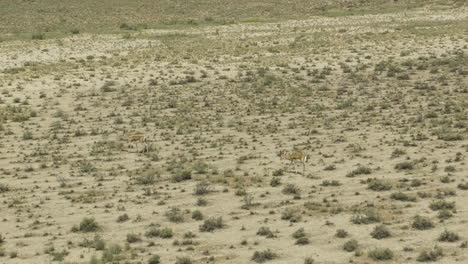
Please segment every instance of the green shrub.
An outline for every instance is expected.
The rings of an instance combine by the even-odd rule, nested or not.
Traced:
[[[395,169],[400,170],[410,170],[414,169],[414,165],[413,162],[400,162],[402,163],[398,163],[395,165]]]
[[[310,243],[309,239],[306,237],[301,237],[297,239],[295,243],[297,245],[306,245]]]
[[[192,262],[191,258],[187,257],[177,257],[176,260],[175,264],[192,264]]]
[[[460,238],[461,237],[457,234],[453,232],[446,230],[444,230],[444,232],[440,234],[438,240],[444,242],[455,242],[459,240]]]
[[[357,224],[369,224],[379,222],[381,221],[381,218],[377,210],[373,208],[369,208],[352,216],[351,221],[352,223]]]
[[[194,190],[194,194],[197,195],[203,195],[207,194],[212,191],[210,184],[207,182],[204,181],[202,182],[197,183]]]
[[[359,245],[357,241],[358,240],[352,239],[344,243],[343,247],[343,251],[344,250],[348,252],[350,252],[355,251],[358,247]]]
[[[173,207],[166,212],[165,215],[170,222],[179,223],[183,222],[184,220],[184,213],[180,210],[182,209],[175,207]]]
[[[281,183],[281,182],[280,178],[276,177],[273,177],[270,182],[270,186],[275,187],[280,185]]]
[[[211,217],[213,218],[206,219],[203,224],[199,226],[200,233],[201,232],[212,232],[217,229],[220,229],[224,227],[224,223],[222,217],[217,217],[219,218]]]
[[[0,193],[2,193],[6,192],[10,190],[9,186],[5,184],[1,184],[0,182]]]
[[[148,264],[160,264],[160,256],[158,255],[154,255],[150,257],[148,261]]]
[[[129,218],[128,214],[125,213],[125,214],[118,216],[117,221],[119,223],[125,222],[129,220]]]
[[[32,35],[32,39],[35,40],[44,40],[45,38],[45,34],[40,32],[36,33],[33,33]]]
[[[95,232],[101,229],[100,228],[100,227],[94,218],[84,218],[79,225],[80,226],[74,226],[72,229],[72,231],[77,232]]]
[[[434,249],[430,250],[423,250],[419,255],[416,260],[420,262],[432,262],[436,261],[441,257],[443,256],[443,250],[440,248],[436,246]]]
[[[392,186],[390,183],[377,179],[370,179],[372,180],[368,180],[368,189],[375,191],[384,191],[389,190],[393,187]]]
[[[389,230],[383,225],[379,225],[374,228],[374,229],[371,233],[372,238],[379,239],[381,239],[386,238],[391,236],[391,234]]]
[[[256,234],[260,236],[266,236],[264,237],[270,238],[274,237],[274,235],[272,231],[267,227],[260,227]]]
[[[300,188],[293,184],[288,184],[283,188],[282,193],[285,194],[293,194],[297,195],[300,194]]]
[[[368,252],[368,257],[376,261],[390,260],[393,259],[394,255],[392,251],[390,249],[386,248],[387,249],[378,248]]]
[[[405,201],[411,202],[415,202],[416,201],[416,197],[414,197],[399,191],[400,192],[395,192],[391,194],[390,198],[394,200]]]
[[[344,238],[348,236],[348,234],[345,230],[341,229],[338,229],[335,234],[336,237],[340,238]]]
[[[298,222],[301,220],[302,216],[300,210],[296,208],[289,208],[291,207],[287,208],[282,212],[281,219],[284,220],[288,220],[293,223]]]
[[[437,217],[442,220],[448,219],[452,217],[453,215],[451,211],[449,210],[444,209],[439,211]]]
[[[115,262],[119,261],[122,257],[120,255],[122,252],[122,248],[118,244],[114,244],[112,245],[103,251],[102,256],[102,262],[104,263]]]
[[[345,176],[348,177],[354,177],[360,175],[367,174],[371,174],[372,170],[370,168],[362,166],[359,166],[358,168],[350,172]]]
[[[163,228],[159,230],[159,237],[164,239],[171,238],[172,238],[173,234],[173,230],[169,228],[165,227],[167,228]]]
[[[267,261],[275,259],[278,256],[269,249],[262,251],[255,251],[252,257],[252,260],[258,263],[262,263]]]
[[[292,237],[296,239],[301,238],[306,236],[306,234],[304,228],[299,228],[299,229],[295,231],[292,235]]]
[[[429,206],[430,209],[434,211],[441,210],[451,210],[455,209],[455,202],[448,202],[443,200],[439,200],[437,201],[433,201]]]
[[[196,220],[200,221],[198,220],[203,220],[204,217],[201,211],[197,210],[196,210],[192,212],[192,219]]]
[[[433,228],[434,226],[433,222],[428,218],[417,215],[416,215],[413,220],[412,227],[419,230],[425,230]]]
[[[159,173],[155,171],[151,170],[144,173],[144,174],[139,176],[135,178],[135,180],[137,184],[146,185],[151,185],[155,183],[156,182],[156,178],[159,177]]]
[[[276,169],[278,170],[274,170],[272,173],[273,177],[274,175],[275,177],[284,175],[284,170],[282,169]]]
[[[179,170],[174,174],[173,174],[171,179],[173,183],[174,182],[181,182],[186,180],[190,180],[192,177],[192,172],[189,170]]]
[[[139,242],[141,241],[141,237],[139,235],[135,234],[127,234],[127,238],[126,239],[128,243],[134,243]]]

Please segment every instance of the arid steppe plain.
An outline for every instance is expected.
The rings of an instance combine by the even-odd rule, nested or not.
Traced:
[[[302,0],[293,5],[288,1],[164,1],[156,8],[153,1],[103,0],[92,7],[92,1],[12,1],[0,2],[0,102],[0,264],[73,263],[173,263],[177,264],[226,263],[340,264],[345,263],[468,263],[468,8],[464,1],[330,1],[325,4]],[[303,169],[302,162],[280,159],[281,150],[310,156]]]

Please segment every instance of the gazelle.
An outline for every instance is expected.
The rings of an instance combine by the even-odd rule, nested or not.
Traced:
[[[124,138],[122,139],[126,141],[129,143],[135,143],[135,146],[138,152],[138,143],[140,143],[140,142],[144,145],[143,152],[147,152],[148,150],[148,145],[147,145],[149,140],[148,136],[147,136],[143,134],[133,134],[122,137]]]
[[[305,154],[301,152],[291,152],[283,150],[281,151],[280,152],[280,156],[281,160],[288,160],[292,163],[289,164],[293,164],[296,161],[298,161],[302,163],[303,169],[302,175],[306,174],[305,173],[305,166],[308,161],[309,161],[310,157],[310,156]],[[297,173],[296,167],[294,165],[295,173]]]

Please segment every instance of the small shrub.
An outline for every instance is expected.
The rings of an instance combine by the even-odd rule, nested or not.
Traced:
[[[455,242],[459,240],[460,238],[461,237],[457,234],[453,232],[451,232],[447,230],[446,230],[442,233],[441,233],[438,239],[439,241],[446,242]]]
[[[324,180],[323,182],[322,180],[321,186],[339,186],[342,184],[339,181],[335,180],[330,181],[328,180]]]
[[[164,228],[163,228],[159,230],[159,237],[165,239],[172,238],[173,234],[173,230],[170,228],[166,228],[168,227]]]
[[[390,249],[386,248],[387,249],[378,248],[368,252],[368,257],[376,261],[390,260],[393,259],[394,255],[392,251]]]
[[[266,236],[264,237],[270,238],[274,237],[274,235],[272,231],[267,227],[260,227],[256,234],[260,236]]]
[[[270,186],[275,187],[280,185],[281,183],[281,182],[280,178],[276,177],[272,178],[270,182]]]
[[[396,200],[403,201],[414,202],[416,201],[416,197],[414,197],[399,191],[399,192],[392,193],[390,197],[391,199]]]
[[[306,234],[304,228],[299,228],[299,229],[295,231],[292,235],[293,238],[298,239],[306,236]]]
[[[368,181],[368,189],[375,191],[384,191],[389,190],[393,187],[392,186],[390,183],[377,179],[372,179]]]
[[[400,162],[402,163],[398,163],[395,165],[395,169],[400,170],[410,170],[414,169],[414,165],[413,162]]]
[[[458,185],[457,187],[462,190],[468,190],[468,182],[462,184],[458,184]],[[0,188],[0,193],[1,191],[1,186]]]
[[[135,234],[127,234],[127,239],[126,239],[128,243],[132,243],[139,242],[141,241],[141,237],[139,235]]]
[[[207,182],[200,182],[195,186],[194,193],[196,195],[203,195],[207,194],[212,191],[211,188],[210,184]]]
[[[288,220],[293,223],[296,222],[300,221],[302,217],[300,211],[296,208],[287,208],[282,212],[281,219],[284,220]]]
[[[344,243],[343,247],[343,251],[344,250],[348,252],[351,252],[356,250],[358,247],[359,246],[357,240],[353,239],[351,239]]]
[[[121,258],[120,255],[122,252],[122,247],[117,244],[113,244],[105,250],[103,251],[102,256],[102,262],[105,263],[117,261]]]
[[[416,217],[415,215],[412,225],[412,227],[418,230],[425,230],[433,228],[434,226],[433,222],[428,218],[417,215]]]
[[[175,207],[173,207],[166,212],[165,215],[170,222],[179,223],[183,222],[184,220],[184,213],[180,210],[182,209]]]
[[[262,263],[267,261],[275,259],[278,256],[269,249],[266,250],[262,251],[255,251],[252,257],[252,260],[258,263]]]
[[[123,215],[118,216],[117,221],[119,223],[125,222],[129,220],[129,216],[127,214],[123,214]]]
[[[432,202],[429,206],[429,208],[434,211],[441,210],[451,210],[455,209],[455,202],[449,202],[442,200]]]
[[[352,223],[357,224],[368,224],[373,223],[380,222],[381,218],[377,210],[373,208],[368,208],[368,209],[362,212],[356,214],[352,216],[351,221]]]
[[[348,234],[345,230],[341,229],[338,229],[335,234],[336,237],[340,238],[344,238],[348,236]]]
[[[160,256],[158,255],[154,255],[150,257],[148,261],[148,264],[160,264]]]
[[[436,261],[441,257],[443,256],[443,250],[440,248],[436,246],[434,249],[430,250],[423,250],[419,255],[416,260],[419,262],[432,262]]]
[[[168,228],[164,228],[160,229],[153,227],[145,233],[145,236],[149,238],[153,238],[158,237],[163,238],[165,239],[170,238],[173,236],[173,232],[172,229]]]
[[[296,195],[300,194],[300,188],[293,184],[288,184],[283,188],[282,193],[285,194],[292,194]]]
[[[0,193],[8,192],[10,189],[8,185],[4,184],[1,184],[0,182]]]
[[[272,172],[273,177],[274,175],[275,177],[284,175],[284,170],[282,169],[278,169]]]
[[[212,232],[217,229],[219,229],[224,227],[224,225],[222,217],[215,218],[213,217],[204,221],[204,222],[199,228],[200,232]]]
[[[350,172],[345,176],[348,177],[354,177],[360,175],[367,174],[371,174],[372,170],[370,168],[362,166],[359,166],[358,168]]]
[[[33,133],[30,131],[24,131],[22,137],[23,140],[29,140],[33,139]]]
[[[35,40],[44,40],[45,38],[45,34],[40,32],[36,33],[33,33],[32,35],[32,39]]]
[[[186,180],[190,180],[192,177],[192,172],[189,170],[179,170],[171,177],[172,182],[181,182]]]
[[[192,262],[191,258],[187,257],[177,257],[176,260],[175,264],[192,264]]]
[[[295,243],[297,245],[306,245],[310,243],[309,239],[306,237],[301,237],[297,239]]]
[[[81,232],[95,232],[99,230],[100,228],[100,227],[94,218],[84,218],[79,225],[80,226],[74,226],[72,229],[72,231],[76,232],[80,231]]]
[[[391,236],[391,234],[389,230],[383,225],[379,225],[374,228],[374,229],[371,233],[372,238],[379,239],[381,239],[386,238]]]
[[[442,220],[448,219],[452,217],[453,215],[451,211],[449,210],[444,209],[439,211],[437,217]]]
[[[146,185],[151,185],[155,183],[156,182],[156,178],[159,177],[159,173],[158,173],[154,171],[150,171],[146,172],[142,175],[139,176],[135,178],[135,180],[137,184]]]
[[[199,221],[199,220],[203,220],[204,217],[201,211],[197,210],[196,210],[192,212],[192,219]]]

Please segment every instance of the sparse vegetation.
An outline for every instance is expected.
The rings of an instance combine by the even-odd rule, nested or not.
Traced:
[[[409,262],[460,263],[468,258],[465,224],[466,218],[468,129],[466,0],[351,1],[254,1],[130,1],[13,0],[0,2],[0,200],[0,263],[181,263],[340,263]]]

